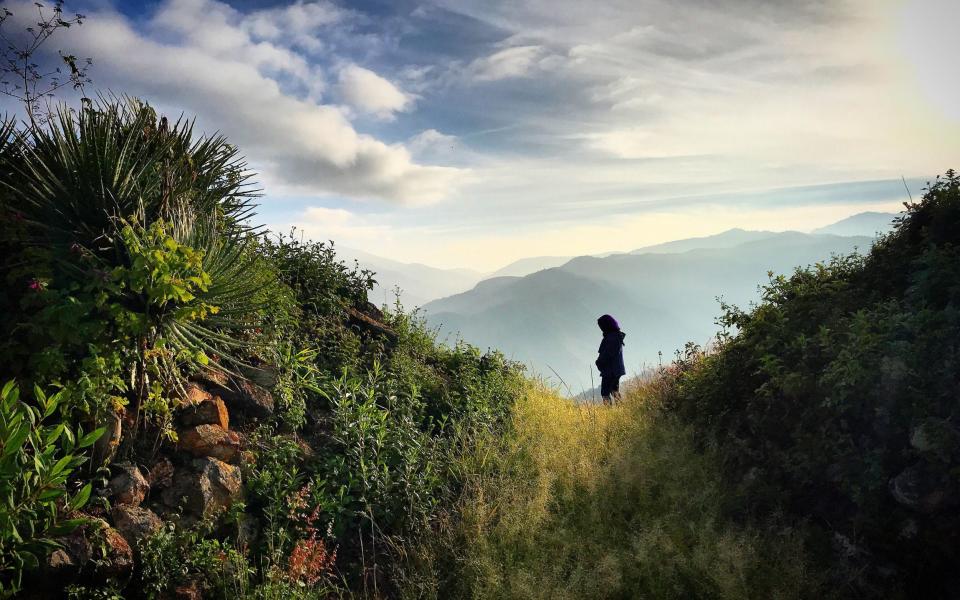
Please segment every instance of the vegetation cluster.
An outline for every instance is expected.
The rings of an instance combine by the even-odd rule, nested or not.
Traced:
[[[104,99],[75,112],[63,108],[44,123],[5,124],[0,134],[0,271],[4,280],[0,301],[0,379],[7,382],[0,407],[2,435],[0,575],[3,593],[41,595],[51,572],[64,573],[73,596],[166,598],[185,585],[208,597],[325,597],[353,592],[376,596],[390,593],[393,568],[404,556],[405,542],[458,494],[457,455],[476,436],[501,429],[522,388],[522,371],[499,355],[464,345],[439,347],[415,315],[406,314],[399,305],[385,313],[366,302],[374,275],[338,261],[332,245],[262,233],[252,222],[256,192],[237,150],[220,137],[195,137],[191,123],[160,118],[150,106],[133,99]],[[163,525],[131,544],[137,568],[118,568],[110,540],[119,480],[181,468],[219,469],[223,486],[236,469],[212,458],[190,458],[183,420],[199,381],[256,390],[263,412],[246,411],[227,401],[233,428],[192,428],[189,435],[217,430],[230,446],[214,447],[214,455],[232,461],[242,473],[242,490],[213,511],[165,510],[151,491],[132,515],[150,505],[163,519]],[[90,559],[70,570],[61,567],[79,532],[94,545]]]

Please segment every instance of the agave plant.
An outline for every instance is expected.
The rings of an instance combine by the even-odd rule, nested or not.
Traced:
[[[243,364],[236,352],[248,336],[243,332],[257,327],[264,291],[276,278],[254,250],[259,229],[249,223],[257,192],[239,152],[221,136],[194,138],[192,122],[159,117],[149,105],[134,99],[103,98],[77,113],[62,107],[46,126],[32,125],[15,134],[13,127],[0,128],[0,203],[19,225],[17,244],[22,247],[47,250],[54,285],[65,289],[71,284],[109,275],[119,305],[137,333],[137,351],[152,347],[158,340],[165,350],[162,372],[152,374],[174,384],[184,357],[204,364],[211,353],[223,357],[219,368],[228,369]],[[142,364],[133,378],[141,380],[135,388],[145,389],[148,370]]]

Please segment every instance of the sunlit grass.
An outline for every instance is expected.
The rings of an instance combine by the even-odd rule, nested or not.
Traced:
[[[656,381],[629,384],[622,402],[615,406],[576,405],[543,386],[533,386],[515,409],[510,436],[480,445],[482,458],[464,457],[472,472],[467,477],[468,491],[458,509],[422,552],[416,595],[430,594],[439,597],[505,598],[668,598],[691,597],[744,598],[791,598],[809,595],[816,584],[805,570],[802,542],[797,532],[739,525],[723,509],[729,503],[712,455],[695,451],[691,432],[664,417],[656,408]]]

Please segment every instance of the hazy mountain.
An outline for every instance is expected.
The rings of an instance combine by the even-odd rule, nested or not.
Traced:
[[[729,248],[745,243],[765,239],[777,235],[777,232],[761,231],[752,231],[735,228],[715,235],[678,240],[640,248],[629,253],[632,254],[657,253],[676,253],[696,249],[721,248]]]
[[[893,221],[898,215],[894,213],[874,212],[863,212],[849,217],[830,225],[814,230],[814,234],[830,234],[848,236],[854,236],[859,235],[873,237],[880,233],[886,233],[892,229]]]
[[[758,286],[767,281],[767,272],[789,273],[796,267],[828,259],[833,254],[846,254],[858,247],[866,251],[873,239],[867,236],[847,237],[786,232],[780,233],[734,230],[714,236],[659,245],[644,253],[575,258],[560,266],[519,277],[506,277],[483,281],[469,291],[424,305],[429,323],[439,328],[442,336],[461,337],[479,346],[497,348],[556,381],[555,370],[574,394],[591,386],[590,374],[600,337],[594,320],[603,312],[616,316],[627,334],[625,355],[630,371],[657,364],[659,350],[666,361],[688,341],[707,342],[717,330],[715,319],[721,311],[716,297],[743,306],[758,298]]]
[[[560,266],[574,257],[568,256],[541,256],[520,259],[501,268],[490,275],[490,278],[508,276],[524,276],[545,269]]]
[[[401,290],[401,300],[404,306],[411,309],[433,300],[470,289],[486,276],[482,273],[468,269],[441,269],[418,263],[403,263],[351,248],[339,246],[336,247],[338,257],[348,262],[355,260],[363,267],[374,271],[377,285],[369,294],[370,301],[378,305],[385,303],[392,306],[394,299],[394,290],[398,285]]]

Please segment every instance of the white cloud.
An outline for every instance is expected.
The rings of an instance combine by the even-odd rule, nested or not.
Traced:
[[[546,52],[542,46],[536,45],[526,45],[509,47],[474,61],[468,67],[467,72],[471,74],[473,79],[477,81],[492,81],[504,79],[522,77],[530,74],[544,56]]]
[[[382,119],[392,119],[395,112],[402,112],[409,109],[413,102],[413,97],[397,88],[394,84],[370,70],[351,64],[341,69],[339,75],[338,91],[343,101],[350,106],[363,112],[372,114]]]
[[[347,15],[346,11],[331,3],[323,1],[307,2],[300,0],[291,5],[256,11],[244,18],[242,28],[257,39],[276,41],[286,41],[310,51],[317,52],[324,48],[320,28],[341,22]]]
[[[309,238],[320,241],[325,240],[334,240],[337,244],[354,245],[365,247],[375,240],[379,243],[389,242],[391,238],[389,227],[344,209],[312,206],[306,208],[298,217],[294,225],[305,233]]]
[[[448,197],[464,172],[460,169],[417,164],[402,144],[389,144],[355,130],[341,108],[286,92],[276,71],[308,83],[315,69],[290,50],[270,43],[253,41],[243,26],[241,16],[224,4],[211,0],[169,0],[144,29],[136,29],[123,17],[113,13],[94,14],[83,27],[72,31],[78,53],[96,57],[98,85],[142,97],[166,111],[183,111],[198,117],[198,123],[205,132],[220,131],[245,152],[271,193],[340,194],[357,198],[373,197],[406,204],[426,204]],[[398,99],[380,88],[380,108],[398,107]],[[165,37],[173,33],[183,37],[171,44]]]

